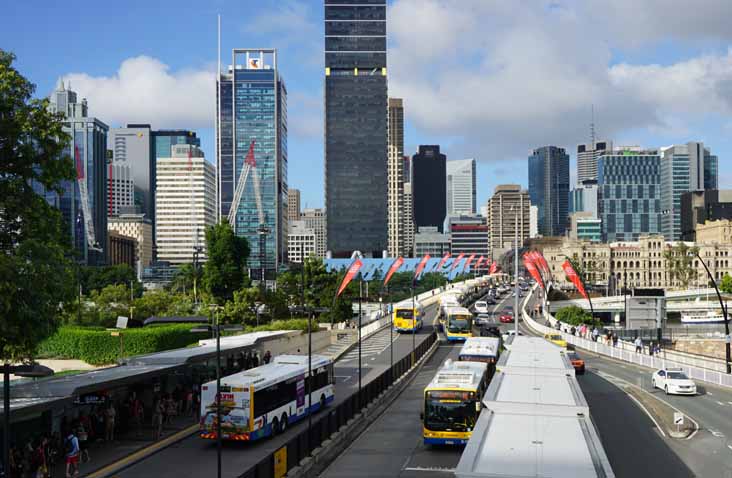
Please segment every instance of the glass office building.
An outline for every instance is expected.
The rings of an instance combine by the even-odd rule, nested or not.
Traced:
[[[447,160],[446,155],[440,153],[440,145],[420,145],[418,152],[412,159],[412,189],[414,222],[416,228],[435,226],[439,232],[443,232],[443,227],[447,212]]]
[[[546,146],[534,150],[529,159],[528,169],[529,195],[532,204],[538,206],[538,233],[544,236],[561,236],[565,234],[568,223],[569,201],[569,156],[564,149],[554,146]]]
[[[380,257],[382,251],[387,249],[387,112],[388,108],[386,66],[386,0],[325,0],[325,201],[327,213],[327,234],[328,248],[335,257],[347,257],[357,249],[365,255]]]
[[[637,241],[641,235],[656,234],[660,232],[661,205],[660,198],[660,158],[656,150],[619,150],[599,158],[598,165],[599,213],[603,229],[603,239],[608,242],[621,241]]]
[[[281,263],[286,262],[287,218],[287,93],[285,85],[278,72],[276,50],[233,49],[232,62],[225,74],[220,74],[218,110],[218,210],[221,219],[227,218],[231,207],[237,208],[235,221],[232,225],[237,236],[248,238],[251,253],[249,263],[252,277],[259,279],[263,268],[268,279],[273,278]],[[257,174],[250,173],[244,190],[238,205],[232,205],[236,185],[244,170],[244,162],[252,145]],[[260,222],[260,213],[254,185],[257,175],[259,179],[263,223]]]

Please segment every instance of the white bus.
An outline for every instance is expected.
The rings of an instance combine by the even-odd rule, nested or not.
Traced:
[[[469,337],[459,352],[459,361],[481,362],[491,364],[495,364],[498,359],[500,351],[500,339],[496,337]]]
[[[301,355],[282,355],[275,358],[272,363],[221,378],[220,396],[221,404],[221,429],[222,439],[238,441],[251,441],[283,432],[291,424],[321,409],[334,400],[334,385],[333,364],[330,358],[318,355],[312,355],[312,368],[313,376],[311,400],[307,399],[308,375],[308,357]],[[200,438],[215,439],[217,430],[216,417],[216,380],[203,384],[201,395],[201,407]]]

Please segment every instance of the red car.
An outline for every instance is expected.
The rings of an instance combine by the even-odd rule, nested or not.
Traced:
[[[513,316],[509,314],[502,314],[499,319],[501,323],[512,323],[514,320]]]

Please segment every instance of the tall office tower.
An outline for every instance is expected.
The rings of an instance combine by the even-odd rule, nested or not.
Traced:
[[[584,144],[577,145],[577,184],[581,186],[585,180],[597,180],[598,158],[606,153],[612,151],[612,142],[606,141],[594,141]]]
[[[367,256],[381,257],[388,244],[388,221],[387,126],[388,104],[386,66],[386,0],[325,0],[325,201],[328,218],[328,248],[335,257],[349,256],[355,249]]]
[[[80,180],[61,183],[64,193],[59,194],[34,186],[39,194],[43,195],[50,204],[60,209],[65,225],[71,237],[71,242],[83,258],[84,263],[91,265],[102,265],[106,263],[108,198],[107,189],[107,138],[109,127],[98,119],[88,115],[88,106],[85,98],[78,102],[76,92],[66,88],[60,80],[56,90],[51,94],[49,109],[64,116],[63,131],[69,135],[70,139],[63,152],[74,160]]]
[[[702,142],[689,142],[683,145],[674,145],[661,149],[660,171],[661,179],[660,183],[661,189],[661,231],[668,242],[681,239],[681,197],[683,193],[708,189],[714,189],[718,184],[718,158],[710,153],[709,148],[705,148]]]
[[[288,211],[287,215],[288,221],[296,221],[300,220],[301,212],[300,190],[291,188],[288,191]]]
[[[476,258],[480,256],[489,257],[489,227],[486,222],[486,218],[474,215],[462,215],[460,216],[449,216],[445,221],[446,228],[449,232],[450,238],[450,250],[452,255],[455,256],[462,253],[467,255],[476,254]]]
[[[232,62],[227,72],[219,76],[218,131],[218,212],[222,220],[231,217],[235,235],[247,238],[250,248],[249,268],[253,278],[260,279],[264,269],[267,279],[273,279],[280,263],[286,262],[288,191],[287,172],[287,90],[278,70],[276,50],[233,49]],[[238,63],[243,58],[244,64]]]
[[[490,255],[496,259],[506,252],[514,248],[516,238],[518,238],[519,247],[523,246],[525,240],[530,238],[530,203],[528,191],[521,189],[520,185],[498,185],[495,190],[494,194],[488,202],[488,211],[487,222],[490,233]]]
[[[473,215],[477,213],[476,200],[476,164],[475,159],[447,161],[446,165],[447,183],[446,189],[447,199],[447,215]]]
[[[530,207],[530,238],[534,238],[539,237],[538,228],[538,206],[532,204]]]
[[[599,200],[598,217],[602,222],[603,239],[608,242],[638,240],[641,235],[656,234],[660,231],[659,213],[661,213],[660,204],[660,159],[656,150],[642,150],[636,146],[628,148],[619,148],[599,158],[598,167],[598,182]]]
[[[197,247],[201,250],[198,256],[199,260],[205,261],[207,256],[205,238],[205,230],[216,223],[216,174],[214,166],[205,159],[202,151],[196,145],[173,145],[171,158],[157,158],[156,198],[157,250],[157,259],[174,264],[192,263]]]
[[[307,227],[304,220],[296,220],[289,223],[288,234],[288,245],[287,249],[288,255],[288,261],[291,263],[302,263],[304,258],[316,256],[317,238],[315,231]]]
[[[402,228],[404,236],[403,243],[404,249],[401,254],[405,257],[410,257],[414,256],[415,246],[415,228],[413,210],[412,182],[404,182],[404,197],[403,204],[404,208],[402,216]]]
[[[134,210],[135,202],[135,189],[130,166],[125,164],[115,164],[113,163],[109,165],[108,172],[107,190],[108,200],[108,217],[111,218],[118,216],[121,211],[127,211]]]
[[[590,213],[589,217],[598,218],[598,184],[596,179],[594,180],[586,180],[581,183],[574,189],[570,192],[569,203],[569,214],[580,212]]]
[[[326,213],[324,208],[307,208],[302,211],[301,220],[305,222],[305,227],[315,233],[315,255],[319,258],[325,258],[327,249],[327,234]]]
[[[155,206],[154,202],[155,192],[155,155],[153,133],[149,124],[129,124],[125,127],[111,128],[109,132],[109,148],[112,153],[112,166],[110,166],[110,173],[109,182],[113,189],[117,188],[119,180],[125,180],[125,168],[134,186],[134,193],[131,203],[126,201],[118,202],[112,193],[113,202],[110,206],[110,215],[115,216],[119,214],[121,210],[128,210],[133,205],[136,212],[144,214],[153,221],[153,234],[154,228]],[[170,157],[169,149],[164,157]]]
[[[404,206],[404,114],[402,98],[388,98],[388,109],[388,252],[390,257],[396,257],[403,254],[404,250],[403,218]]]
[[[413,209],[415,228],[430,226],[438,226],[438,231],[443,232],[444,222],[447,214],[446,195],[446,156],[440,153],[440,145],[420,145],[418,153],[413,156],[412,163],[412,187]]]
[[[569,158],[564,149],[554,146],[546,146],[534,150],[529,159],[529,192],[531,203],[538,206],[538,233],[544,236],[563,236],[568,224],[569,174]]]

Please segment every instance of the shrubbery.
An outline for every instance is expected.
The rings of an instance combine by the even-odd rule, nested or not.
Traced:
[[[193,333],[191,324],[177,324],[124,330],[120,331],[122,337],[111,335],[111,331],[99,327],[95,328],[68,326],[62,327],[54,334],[41,343],[38,350],[39,356],[82,360],[93,365],[102,365],[116,362],[120,357],[120,341],[122,341],[124,350],[124,356],[132,356],[185,347],[200,340],[210,337],[208,333]]]
[[[577,306],[569,306],[559,309],[555,315],[556,319],[564,323],[575,326],[586,324],[592,326],[601,326],[601,320],[593,319],[592,315],[583,309]]]

